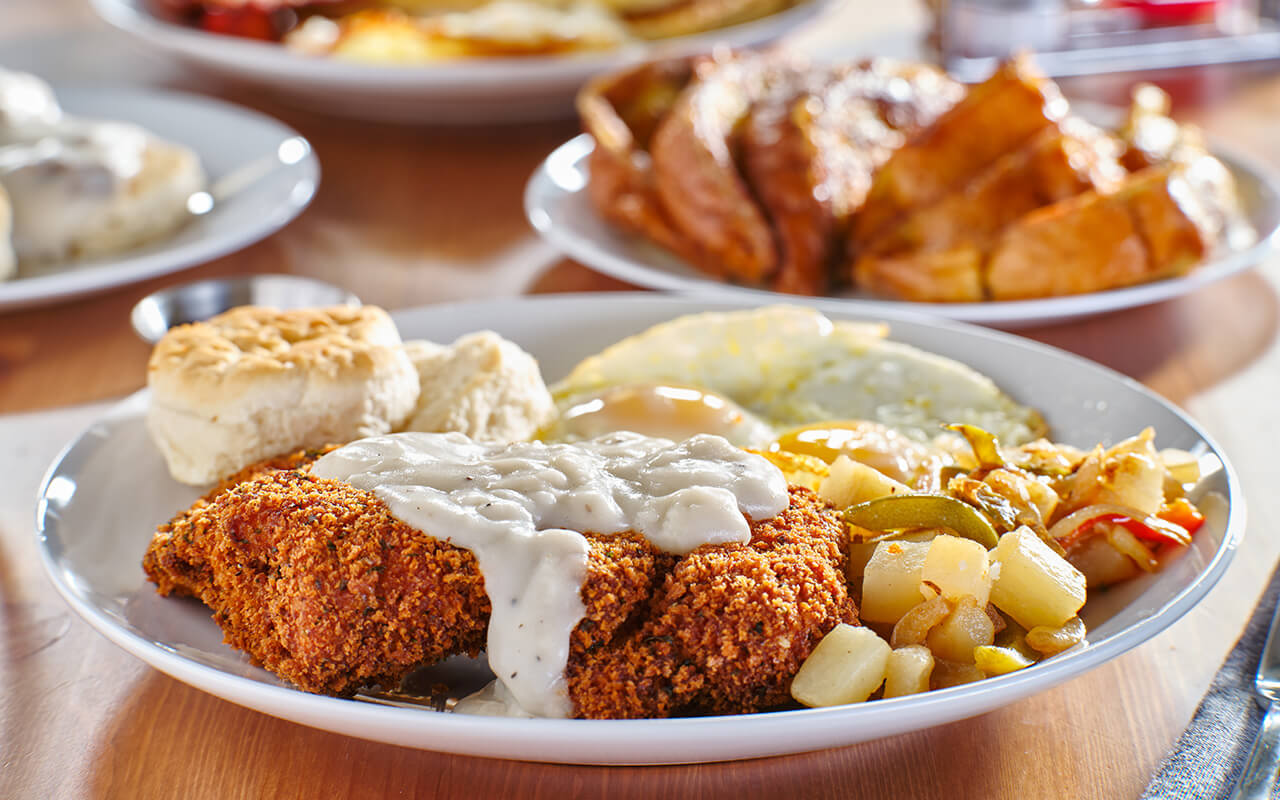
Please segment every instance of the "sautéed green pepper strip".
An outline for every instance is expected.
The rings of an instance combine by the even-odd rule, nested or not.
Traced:
[[[917,495],[902,494],[882,497],[849,507],[842,515],[845,523],[859,528],[887,533],[864,541],[878,541],[896,538],[903,530],[934,527],[947,527],[958,535],[978,542],[990,550],[998,544],[998,535],[991,523],[981,512],[964,502],[948,496],[923,494]]]

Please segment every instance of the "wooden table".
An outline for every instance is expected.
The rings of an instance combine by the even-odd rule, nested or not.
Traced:
[[[657,768],[564,767],[457,757],[366,742],[292,724],[234,706],[170,679],[115,648],[67,611],[41,571],[29,521],[0,530],[0,797],[408,797],[562,797],[779,796],[1037,798],[1135,798],[1189,717],[1247,617],[1280,551],[1280,539],[1269,535],[1280,514],[1280,496],[1271,485],[1274,399],[1280,392],[1280,355],[1276,353],[1279,264],[1274,262],[1189,296],[1150,307],[1023,332],[1125,372],[1188,409],[1225,448],[1238,468],[1250,503],[1247,541],[1221,584],[1185,618],[1146,645],[1061,687],[972,720],[842,749],[739,763]],[[481,129],[438,129],[358,124],[272,105],[251,91],[219,89],[216,93],[275,114],[311,139],[324,166],[323,183],[313,206],[284,231],[254,246],[190,271],[65,304],[0,316],[0,413],[36,411],[120,396],[141,386],[148,349],[131,334],[126,313],[138,298],[159,287],[211,276],[270,271],[313,275],[349,287],[368,301],[394,308],[466,297],[629,288],[557,257],[528,230],[519,205],[523,182],[542,156],[576,130],[573,122]],[[1280,142],[1273,130],[1280,107],[1280,75],[1271,66],[1169,72],[1153,76],[1175,91],[1179,111],[1237,149],[1280,167]],[[64,47],[69,58],[86,41],[123,55],[102,65],[134,81],[211,88],[161,60],[149,60],[97,22],[76,0],[6,0],[0,47]],[[809,37],[838,50],[840,31],[867,30],[884,14],[887,26],[919,26],[915,11],[876,12],[865,2]],[[1071,81],[1072,94],[1114,100],[1123,95],[1132,75]],[[12,508],[6,519],[30,520],[29,508]]]

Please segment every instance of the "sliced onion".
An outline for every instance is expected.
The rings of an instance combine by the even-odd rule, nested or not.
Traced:
[[[1048,532],[1051,538],[1061,541],[1070,537],[1079,529],[1092,521],[1103,517],[1114,516],[1126,517],[1141,525],[1161,534],[1182,545],[1190,544],[1191,537],[1185,528],[1152,515],[1147,514],[1135,508],[1117,504],[1102,503],[1088,506],[1077,510],[1059,520],[1050,527]]]
[[[1029,646],[1045,656],[1051,656],[1063,651],[1083,640],[1086,634],[1086,627],[1078,617],[1073,617],[1058,628],[1043,626],[1037,626],[1028,631],[1026,635],[1026,641]]]
[[[1131,516],[1136,519],[1143,519],[1146,515],[1137,509],[1117,504],[1096,504],[1080,508],[1055,522],[1048,530],[1049,535],[1054,539],[1061,540],[1068,537],[1087,523],[1098,518],[1113,514],[1127,516]]]
[[[1068,561],[1085,575],[1088,589],[1092,591],[1096,589],[1128,580],[1136,576],[1139,570],[1133,559],[1116,550],[1104,536],[1093,536],[1082,539],[1073,547],[1067,556]]]
[[[1154,572],[1159,568],[1159,563],[1148,548],[1131,532],[1122,525],[1118,524],[1112,524],[1107,527],[1106,536],[1109,544],[1118,551],[1132,559],[1139,568],[1147,572]]]
[[[953,605],[940,594],[913,607],[895,624],[890,639],[891,646],[895,649],[905,646],[922,644],[930,630],[944,620],[953,610]]]

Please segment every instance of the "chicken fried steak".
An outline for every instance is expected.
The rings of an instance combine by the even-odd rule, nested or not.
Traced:
[[[142,566],[161,594],[191,595],[211,607],[228,644],[246,651],[258,664],[307,691],[342,695],[368,685],[394,686],[412,670],[454,654],[477,655],[484,647],[490,607],[481,573],[472,554],[399,521],[373,493],[310,475],[301,456],[246,471],[247,480],[214,492],[158,530]],[[586,535],[589,544],[586,577],[580,593],[586,613],[571,635],[567,680],[575,715],[588,718],[657,717],[688,713],[756,711],[786,702],[790,679],[822,636],[839,622],[857,618],[843,575],[845,534],[835,514],[806,489],[790,489],[790,506],[775,518],[752,524],[749,545],[703,545],[682,558],[659,551],[637,534]]]

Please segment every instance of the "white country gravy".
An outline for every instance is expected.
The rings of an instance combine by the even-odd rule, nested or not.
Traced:
[[[664,551],[681,555],[707,543],[746,543],[750,538],[748,519],[767,520],[787,508],[787,483],[779,470],[762,457],[744,452],[718,436],[700,435],[681,443],[629,433],[616,433],[573,445],[526,442],[504,445],[477,443],[461,434],[400,433],[360,440],[325,455],[312,466],[312,474],[375,492],[397,518],[414,527],[474,553],[493,609],[486,643],[490,667],[517,704],[532,716],[565,717],[572,711],[565,678],[570,635],[585,613],[579,593],[586,575],[588,544],[581,532],[609,534],[633,530]]]

